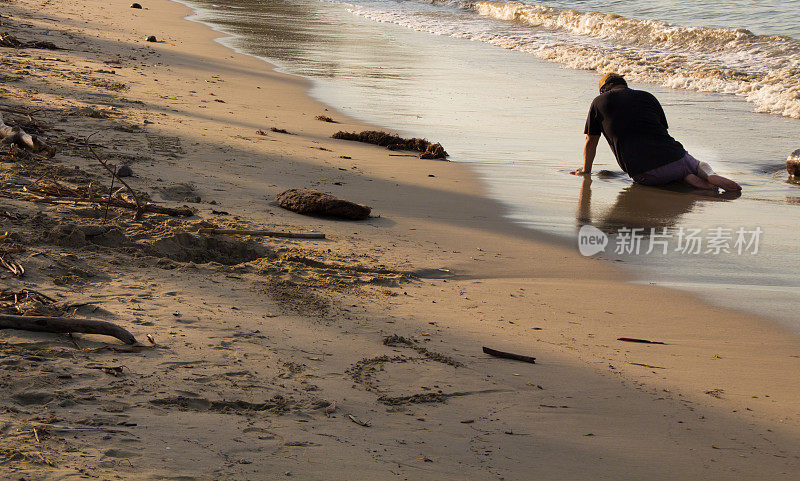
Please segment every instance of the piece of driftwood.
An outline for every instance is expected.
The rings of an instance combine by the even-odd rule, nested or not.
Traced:
[[[370,207],[338,198],[330,194],[308,189],[289,189],[277,195],[276,200],[279,206],[288,210],[301,214],[352,220],[362,220],[368,218],[371,211]]]
[[[85,432],[98,431],[112,433],[118,433],[133,434],[128,431],[123,429],[100,426],[78,426],[76,427],[72,426],[48,424],[41,423],[35,425],[34,429],[41,431],[60,432]]]
[[[642,363],[630,362],[631,365],[641,366],[642,367],[656,369],[667,369],[664,367],[651,365]]]
[[[129,331],[110,322],[96,320],[61,317],[27,316],[0,314],[0,329],[14,329],[40,332],[63,333],[70,333],[77,332],[89,334],[97,334],[115,337],[126,344],[132,345],[137,343],[136,339]]]
[[[359,420],[354,416],[350,414],[347,414],[348,418],[353,422],[363,427],[371,427],[371,423]]]
[[[0,113],[0,140],[6,144],[13,144],[37,153],[41,153],[52,158],[55,154],[55,148],[42,141],[38,136],[29,134],[17,126],[12,127],[4,123],[2,113]]]
[[[638,343],[655,344],[659,344],[663,345],[667,343],[665,343],[660,341],[654,341],[645,339],[631,338],[625,337],[621,337],[616,340],[618,340],[626,342]]]
[[[173,208],[150,203],[145,203],[138,206],[133,202],[126,201],[118,198],[113,198],[110,202],[110,206],[136,210],[141,208],[141,211],[147,213],[158,213],[178,217],[189,217],[194,215],[194,211],[188,207]],[[39,202],[57,204],[71,203],[80,204],[97,204],[101,201],[97,199],[92,199],[68,196],[54,196],[55,199],[46,197],[36,197],[30,200],[35,202]],[[5,196],[0,192],[0,197],[12,197],[10,196]],[[51,193],[46,195],[53,196]]]
[[[506,352],[493,349],[483,346],[483,352],[492,356],[496,357],[503,358],[525,362],[530,363],[535,363],[535,357],[534,357]]]
[[[271,237],[289,238],[308,239],[325,239],[325,233],[302,233],[280,232],[261,230],[231,229],[203,228],[198,229],[199,234],[208,234],[212,235],[216,234],[229,235],[245,235]]]

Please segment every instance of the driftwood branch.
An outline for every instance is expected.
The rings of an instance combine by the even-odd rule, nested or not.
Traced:
[[[139,206],[132,202],[117,198],[112,198],[110,202],[110,206],[136,210],[141,208],[143,212],[166,214],[172,216],[189,217],[194,215],[194,211],[188,207],[173,208],[150,203],[149,202]],[[0,197],[15,198],[22,198],[28,201],[56,204],[98,204],[99,201],[91,198],[91,195],[87,198],[70,195],[58,195],[51,193],[42,193],[42,196],[20,197],[20,194],[11,194],[0,191]],[[28,187],[29,191],[34,192],[34,188]]]
[[[0,140],[6,144],[14,144],[37,153],[44,153],[47,157],[51,157],[55,155],[55,148],[42,141],[38,136],[27,133],[17,126],[13,127],[5,124],[1,112],[0,115]]]
[[[531,363],[535,363],[535,357],[528,356],[495,350],[484,346],[483,348],[483,352],[492,356],[502,358],[510,359],[525,362]]]
[[[41,332],[62,333],[71,333],[76,332],[90,334],[97,334],[115,337],[126,344],[132,345],[137,343],[136,339],[129,331],[110,322],[96,320],[61,317],[27,316],[0,314],[0,329],[14,329]]]
[[[325,239],[325,233],[302,233],[280,232],[260,230],[230,229],[204,228],[200,228],[198,231],[199,234],[211,234],[240,235],[245,235],[271,237],[289,238],[308,239]]]
[[[118,176],[116,166],[112,169],[105,161],[100,158],[89,143],[90,138],[98,132],[96,132],[84,138],[84,143],[86,147],[92,155],[112,176],[112,187],[115,177],[129,191],[135,202],[136,208],[135,220],[140,220],[144,212],[143,207],[135,191],[123,180]],[[111,194],[109,194],[109,206],[111,202]]]
[[[102,426],[80,426],[76,427],[70,426],[39,423],[41,424],[35,424],[33,429],[38,429],[39,431],[60,432],[85,432],[98,431],[112,433],[118,433],[133,434],[129,431],[116,428],[110,428]]]
[[[112,174],[111,184],[109,188],[108,199],[104,213],[103,222],[106,222],[113,194],[114,182],[117,176],[117,169],[115,165]],[[90,200],[92,196],[91,187],[91,182],[88,189],[88,193]],[[137,200],[137,213],[141,210]]]

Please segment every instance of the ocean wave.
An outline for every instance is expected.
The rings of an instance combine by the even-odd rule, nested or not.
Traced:
[[[658,84],[669,87],[739,95],[755,105],[756,111],[800,119],[800,43],[790,37],[756,35],[745,29],[734,29],[674,26],[657,20],[638,20],[600,12],[584,12],[518,2],[455,0],[420,0],[421,4],[452,8],[513,26],[511,29],[478,27],[474,22],[433,12],[419,12],[415,15],[407,10],[386,11],[375,7],[354,6],[354,12],[381,21],[388,21],[431,33],[478,40],[505,48],[528,52],[540,58],[574,68],[603,72],[615,71],[626,75],[630,80]]]
[[[449,4],[473,10],[482,15],[504,20],[518,21],[532,26],[569,31],[575,34],[616,40],[629,44],[673,50],[698,51],[702,52],[717,51],[742,51],[759,54],[763,53],[768,54],[788,51],[796,55],[800,52],[800,45],[790,37],[782,36],[758,36],[745,29],[734,29],[699,27],[678,27],[656,20],[637,20],[614,14],[595,12],[584,13],[573,9],[561,9],[540,5],[532,5],[521,2],[432,0],[433,3]]]

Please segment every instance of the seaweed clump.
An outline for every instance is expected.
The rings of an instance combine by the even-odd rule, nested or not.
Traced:
[[[331,138],[368,143],[388,148],[390,150],[404,150],[421,152],[420,158],[425,159],[444,159],[449,155],[439,143],[431,143],[427,139],[413,138],[406,139],[395,135],[380,131],[373,131],[351,132],[340,131],[333,134]]]

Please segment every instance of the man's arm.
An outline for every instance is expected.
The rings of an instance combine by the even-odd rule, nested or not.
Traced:
[[[600,137],[599,135],[588,135],[587,133],[583,151],[584,167],[569,172],[574,175],[590,175],[592,166],[596,154],[596,150]]]

